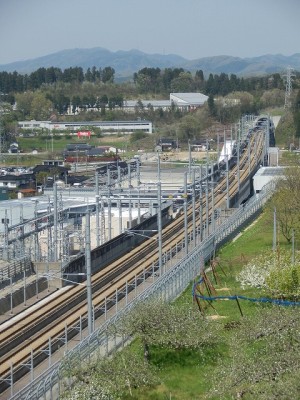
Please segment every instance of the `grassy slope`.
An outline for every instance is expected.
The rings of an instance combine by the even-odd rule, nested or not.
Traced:
[[[203,352],[187,351],[172,351],[152,349],[152,363],[160,369],[160,378],[163,383],[157,387],[147,391],[143,390],[137,391],[133,398],[141,400],[157,400],[176,399],[185,400],[204,399],[210,384],[210,379],[220,358],[229,361],[226,343],[232,332],[223,328],[218,343],[213,347],[206,347]],[[236,280],[236,276],[246,262],[259,253],[272,247],[272,225],[268,216],[264,213],[257,221],[244,231],[242,235],[222,248],[218,255],[220,259],[220,264],[226,275],[218,268],[220,283],[216,284],[211,275],[211,280],[219,295],[234,294],[239,294],[250,297],[260,297],[261,293],[255,289],[242,290]],[[214,303],[216,311],[209,307],[206,311],[207,315],[215,315],[217,323],[226,324],[240,319],[241,315],[237,303],[233,301],[218,301]],[[243,314],[249,316],[255,313],[258,307],[262,307],[261,305],[245,301],[239,301]],[[181,296],[192,300],[192,286]],[[136,342],[133,347],[137,352],[138,348]]]

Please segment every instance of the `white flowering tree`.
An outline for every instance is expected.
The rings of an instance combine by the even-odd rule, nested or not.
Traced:
[[[113,357],[101,359],[83,368],[76,369],[70,372],[75,383],[71,391],[64,394],[61,398],[65,400],[117,400],[122,399],[127,395],[131,395],[133,388],[144,387],[148,387],[159,384],[156,371],[135,354],[126,349],[121,352],[116,353]]]
[[[215,321],[211,327],[212,322],[203,318],[197,309],[194,304],[184,304],[176,305],[164,302],[160,300],[151,300],[153,301],[142,302],[137,305],[121,322],[116,329],[121,334],[137,338],[141,341],[144,351],[144,357],[145,361],[150,361],[150,346],[153,345],[166,348],[179,349],[187,348],[200,350],[205,343],[213,342],[215,340],[218,327],[218,325]]]
[[[217,341],[218,322],[204,319],[197,309],[194,304],[182,303],[178,305],[171,304],[158,300],[138,303],[131,312],[119,321],[117,325],[111,327],[107,334],[114,336],[116,334],[139,339],[143,347],[144,354],[135,354],[129,347],[117,353],[111,358],[101,359],[85,368],[69,369],[67,374],[76,384],[70,393],[66,393],[63,399],[68,400],[118,400],[131,395],[133,388],[146,387],[159,384],[156,371],[150,362],[150,347],[153,346],[170,349],[196,349],[198,353],[204,344],[211,344]]]
[[[241,318],[239,325],[235,326],[230,339],[228,351],[230,358],[230,362],[225,359],[220,359],[213,377],[207,375],[207,380],[213,380],[212,388],[206,398],[211,399],[256,399],[263,400],[298,399],[300,391],[299,381],[300,371],[299,357],[300,349],[299,333],[300,329],[300,314],[298,308],[277,306],[260,309],[255,316]]]
[[[241,271],[237,276],[237,281],[239,281],[242,288],[251,287],[263,289],[274,297],[291,298],[299,298],[300,294],[300,256],[299,252],[295,252],[295,259],[292,261],[292,252],[290,251],[277,249],[277,251],[267,251],[252,259]]]

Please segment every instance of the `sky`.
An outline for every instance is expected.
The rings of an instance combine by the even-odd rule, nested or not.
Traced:
[[[149,54],[177,54],[189,60],[220,55],[227,55],[245,58],[269,54],[282,54],[287,56],[300,52],[300,0],[120,0],[0,0],[0,64],[31,59],[68,49],[101,47],[113,51],[137,49]]]

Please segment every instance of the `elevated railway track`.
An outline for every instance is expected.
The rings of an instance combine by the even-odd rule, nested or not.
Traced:
[[[32,363],[34,367],[47,357],[47,352],[55,352],[59,346],[57,339],[63,336],[70,338],[77,333],[74,329],[80,318],[86,318],[87,311],[86,286],[81,284],[63,289],[50,298],[45,300],[38,306],[32,308],[0,326],[0,393],[6,390],[11,382],[15,382],[28,372],[27,363]],[[179,243],[185,243],[186,233],[185,228],[187,223],[188,236],[193,240],[195,223],[198,228],[197,232],[201,234],[205,221],[211,222],[214,218],[214,209],[225,204],[227,193],[232,198],[237,195],[240,186],[248,180],[251,173],[257,168],[264,156],[264,130],[249,138],[248,145],[240,155],[239,163],[233,165],[227,178],[223,176],[217,183],[212,191],[196,195],[195,208],[203,211],[195,213],[191,204],[187,208],[186,215],[183,211],[162,230],[162,254],[170,254]],[[141,244],[93,275],[92,282],[93,305],[96,317],[100,316],[103,311],[103,303],[118,291],[120,298],[124,295],[124,286],[133,288],[140,276],[152,276],[159,273],[158,233],[150,238],[146,238]],[[75,260],[72,262],[82,262],[82,260]]]

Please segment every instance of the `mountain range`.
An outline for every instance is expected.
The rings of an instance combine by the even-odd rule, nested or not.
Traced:
[[[224,55],[189,60],[174,54],[148,54],[138,50],[120,51],[113,52],[100,47],[88,49],[69,49],[33,59],[0,65],[0,71],[4,71],[11,72],[16,71],[21,74],[30,73],[42,67],[57,67],[63,70],[70,67],[81,67],[85,70],[94,66],[98,68],[103,68],[109,66],[114,67],[116,79],[132,78],[133,73],[145,67],[162,68],[181,68],[193,72],[197,70],[202,70],[207,77],[209,73],[218,74],[222,73],[235,74],[239,76],[254,76],[275,73],[283,73],[289,67],[294,69],[300,71],[300,52],[290,56],[286,56],[279,54],[273,55],[269,54],[250,58],[242,58]]]

